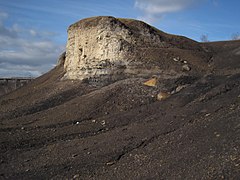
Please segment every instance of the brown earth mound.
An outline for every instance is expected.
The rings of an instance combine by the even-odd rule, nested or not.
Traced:
[[[239,51],[240,41],[236,41],[209,43],[198,43],[183,37],[166,34],[141,22],[132,20],[117,19],[133,32],[143,26],[160,35],[171,47],[158,47],[156,51],[150,48],[145,50],[144,59],[149,56],[150,62],[144,61],[145,66],[148,62],[152,68],[158,64],[164,64],[162,73],[154,73],[150,71],[142,76],[125,76],[121,79],[93,82],[88,79],[80,80],[74,80],[63,78],[66,73],[64,66],[65,55],[63,55],[57,67],[23,87],[0,98],[0,177],[4,179],[133,179],[238,179],[240,175],[240,75]],[[154,78],[154,87],[143,84]],[[188,69],[184,65],[188,65],[192,69]],[[94,23],[99,20],[93,18]],[[84,20],[87,25],[89,20]],[[165,94],[164,98],[159,98]]]

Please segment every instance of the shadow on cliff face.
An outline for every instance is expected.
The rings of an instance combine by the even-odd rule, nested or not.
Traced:
[[[198,45],[209,49],[212,55],[211,62],[206,61],[210,67],[208,72],[196,71],[195,65],[190,71],[184,71],[180,69],[179,73],[164,71],[159,74],[150,73],[143,76],[127,76],[119,80],[109,81],[105,83],[93,83],[89,81],[69,80],[63,80],[65,54],[61,56],[58,65],[51,71],[33,81],[29,84],[7,95],[0,98],[0,167],[1,177],[6,179],[39,178],[46,178],[61,179],[65,178],[82,179],[160,179],[164,178],[171,179],[217,179],[221,178],[232,179],[237,179],[240,174],[239,168],[240,136],[239,126],[240,108],[240,77],[236,51],[239,41],[202,44]],[[168,53],[165,66],[173,68],[172,64],[177,63],[181,69],[184,64],[181,53],[187,56],[187,51],[169,48],[161,50]],[[191,58],[191,63],[197,63],[199,59],[195,61]],[[172,51],[179,54],[179,59],[176,54],[172,55]],[[155,62],[149,60],[150,64]]]

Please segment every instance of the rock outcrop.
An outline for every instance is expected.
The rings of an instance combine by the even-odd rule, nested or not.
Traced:
[[[108,17],[95,17],[81,20],[78,22],[70,26],[68,30],[68,39],[66,51],[66,58],[64,66],[66,72],[64,78],[67,79],[81,79],[79,80],[88,79],[118,79],[126,76],[133,75],[158,74],[169,67],[169,59],[172,59],[171,49],[166,52],[163,50],[167,48],[170,49],[176,47],[180,49],[195,48],[199,48],[195,42],[183,37],[168,35],[140,21],[128,19],[120,19],[106,16]],[[171,69],[173,69],[171,64]]]
[[[137,29],[138,33],[134,32],[120,20],[113,17],[96,17],[94,18],[84,19],[70,26],[68,30],[68,39],[66,51],[66,59],[64,67],[66,71],[65,78],[70,79],[82,79],[108,76],[126,73],[133,73],[132,69],[140,65],[139,62],[136,62],[138,49],[143,45],[141,41],[145,41],[144,43],[148,46],[163,47],[164,45],[159,36],[150,32],[149,31],[149,27],[142,28],[141,30]]]

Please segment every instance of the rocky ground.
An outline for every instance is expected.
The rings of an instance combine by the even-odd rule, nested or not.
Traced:
[[[20,77],[16,78],[0,78],[0,96],[4,95],[15,90],[20,87],[25,85],[33,79],[34,78],[23,78]]]
[[[193,73],[194,69],[186,70],[182,69],[182,73],[171,73],[153,76],[135,77],[129,77],[119,80],[100,84],[87,81],[71,80],[61,80],[64,75],[63,61],[55,69],[17,90],[0,98],[0,179],[7,179],[239,179],[240,175],[240,74],[239,52],[240,41],[200,44],[212,54],[208,72]],[[169,66],[176,61],[181,68],[185,63],[180,61],[176,56],[170,56]],[[148,80],[152,81],[149,87]]]

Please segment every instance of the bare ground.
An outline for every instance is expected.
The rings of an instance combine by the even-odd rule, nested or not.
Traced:
[[[207,73],[193,73],[170,77],[159,77],[157,87],[148,87],[142,84],[149,78],[129,78],[99,86],[85,82],[66,80],[60,80],[64,72],[61,64],[53,70],[25,86],[11,93],[0,98],[0,179],[132,179],[240,179],[240,102],[239,41],[201,44],[212,52],[212,58],[209,64],[212,70]],[[161,102],[156,97],[161,90],[171,92],[180,86],[185,87]]]

